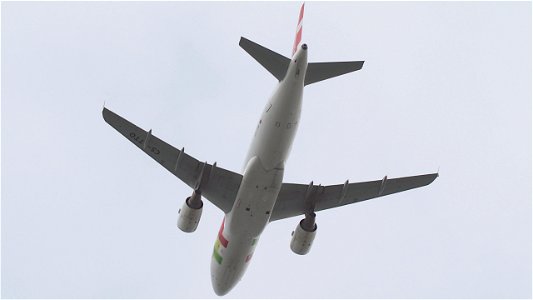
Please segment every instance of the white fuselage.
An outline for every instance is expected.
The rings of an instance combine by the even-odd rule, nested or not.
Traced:
[[[254,252],[258,239],[269,221],[270,216],[282,184],[285,162],[288,157],[298,126],[302,104],[302,99],[305,75],[307,66],[307,50],[300,47],[293,57],[290,64],[285,77],[279,84],[263,111],[247,156],[243,170],[243,178],[232,209],[224,218],[215,245],[211,265],[211,274],[213,288],[217,295],[223,295],[233,288],[242,277]]]

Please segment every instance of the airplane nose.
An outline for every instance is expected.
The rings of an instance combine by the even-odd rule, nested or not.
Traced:
[[[217,296],[223,296],[227,294],[234,286],[236,282],[234,282],[232,274],[229,269],[226,269],[227,267],[223,269],[216,263],[212,263],[211,275],[212,287]]]
[[[212,286],[215,293],[219,296],[223,296],[227,294],[232,288],[232,286],[229,282],[225,280],[221,280],[221,278],[217,278],[217,276],[212,276]]]
[[[214,259],[212,259],[211,268],[211,277],[212,287],[215,293],[219,296],[225,295],[231,291],[242,277],[245,267],[241,264],[232,263],[231,257],[226,256],[221,264]]]
[[[221,285],[213,285],[214,292],[215,292],[217,296],[222,296],[226,295],[229,291],[230,289]]]

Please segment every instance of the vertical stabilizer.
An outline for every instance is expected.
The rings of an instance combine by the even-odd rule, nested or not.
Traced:
[[[292,55],[293,55],[293,57],[297,50],[302,38],[302,33],[303,27],[302,29],[303,22],[304,10],[305,2],[304,2],[301,7],[299,15],[299,17],[297,25],[296,34],[293,46]]]

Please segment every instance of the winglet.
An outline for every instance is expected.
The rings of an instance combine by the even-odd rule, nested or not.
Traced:
[[[302,33],[303,27],[302,29],[303,22],[304,10],[305,2],[304,2],[301,7],[299,15],[299,17],[297,25],[295,40],[294,41],[292,54],[293,56],[296,52],[301,41],[302,37]]]

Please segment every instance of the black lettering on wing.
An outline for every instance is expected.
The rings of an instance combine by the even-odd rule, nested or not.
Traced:
[[[145,143],[144,142],[144,140],[135,133],[134,132],[130,132],[130,134],[129,134],[132,139],[133,140],[141,144]]]

